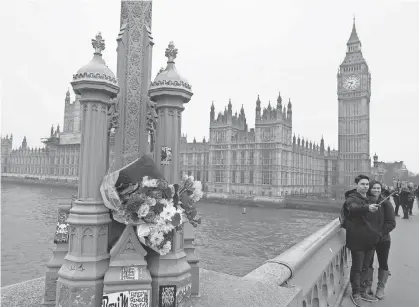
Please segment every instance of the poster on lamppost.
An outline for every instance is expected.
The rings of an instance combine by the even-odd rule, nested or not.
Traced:
[[[163,165],[167,165],[171,164],[172,160],[172,148],[166,146],[162,146],[161,149],[161,164]]]
[[[107,293],[103,294],[102,301],[102,307],[150,307],[150,290],[135,290],[133,291],[126,291],[111,293]]]

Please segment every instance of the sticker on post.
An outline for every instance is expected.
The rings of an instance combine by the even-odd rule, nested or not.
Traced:
[[[134,267],[121,267],[121,271],[120,280],[139,280],[142,276],[142,268]]]
[[[129,291],[122,291],[124,292],[109,293],[103,294],[102,299],[102,307],[109,307],[118,306],[123,307],[121,306],[127,307],[129,303]]]
[[[185,305],[188,300],[191,296],[191,290],[192,286],[190,282],[189,281],[186,285],[177,288],[176,298],[177,302],[177,307],[181,307]]]
[[[68,243],[68,239],[69,235],[68,232],[68,228],[69,224],[66,221],[68,217],[69,214],[64,212],[59,212],[58,217],[57,225],[56,226],[56,230],[54,238],[54,243],[57,244],[64,243]]]
[[[150,290],[138,290],[134,291],[130,291],[130,307],[149,307],[150,305]]]
[[[163,286],[160,286],[159,291],[159,307],[176,307],[176,285],[167,285]]]
[[[161,149],[161,164],[163,165],[167,165],[171,164],[172,160],[172,148],[166,146],[162,146]]]

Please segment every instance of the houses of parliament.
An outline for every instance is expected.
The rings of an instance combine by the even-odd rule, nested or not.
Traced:
[[[361,43],[358,37],[354,20],[344,60],[339,67],[337,78],[338,118],[338,150],[331,150],[322,138],[316,141],[293,135],[292,129],[293,115],[291,98],[286,101],[279,94],[274,105],[263,106],[261,99],[257,97],[255,103],[255,127],[249,129],[243,105],[238,113],[234,112],[231,100],[222,112],[216,113],[214,104],[209,111],[210,123],[208,140],[188,142],[184,136],[181,141],[180,175],[189,174],[202,181],[205,190],[210,193],[227,195],[262,196],[274,197],[309,193],[333,195],[340,192],[338,187],[347,187],[351,185],[355,176],[361,173],[371,174],[370,143],[370,113],[371,75],[361,50]],[[72,103],[68,91],[65,98],[64,127],[52,127],[48,137],[41,140],[46,145],[42,148],[29,148],[25,137],[19,149],[12,149],[13,137],[7,136],[1,140],[2,158],[2,176],[23,176],[72,180],[77,180],[80,144],[80,104],[77,96]]]

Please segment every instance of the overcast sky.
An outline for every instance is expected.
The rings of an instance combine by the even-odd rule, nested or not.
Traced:
[[[323,133],[326,144],[337,149],[338,131],[336,76],[338,68],[344,58],[354,15],[363,53],[372,75],[371,116],[371,156],[376,152],[383,161],[403,160],[410,171],[419,172],[419,139],[418,135],[419,97],[419,1],[350,1],[324,0],[320,1],[238,0],[211,1],[197,0],[155,0],[153,4],[153,19],[152,32],[155,44],[153,55],[153,79],[160,67],[167,65],[164,50],[172,39],[179,51],[176,61],[178,71],[191,83],[194,94],[183,114],[182,130],[192,142],[194,135],[199,142],[205,136],[208,140],[210,104],[214,101],[217,113],[223,110],[231,97],[234,113],[243,103],[249,127],[254,127],[255,103],[258,93],[265,108],[270,102],[275,105],[279,90],[285,101],[290,97],[293,104],[293,132],[318,143]],[[63,126],[65,94],[75,72],[92,58],[91,40],[99,30],[106,42],[104,58],[109,67],[116,73],[116,42],[120,19],[120,0],[19,0],[2,2],[0,9],[0,23],[3,35],[0,51],[1,69],[2,137],[13,132],[15,149],[26,135],[30,147],[42,145],[39,138],[49,136],[51,124]]]

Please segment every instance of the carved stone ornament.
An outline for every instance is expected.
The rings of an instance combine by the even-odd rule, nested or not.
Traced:
[[[73,81],[76,81],[82,79],[87,79],[102,80],[107,81],[115,85],[119,84],[118,83],[116,79],[116,78],[109,76],[106,74],[95,73],[91,73],[83,72],[85,73],[81,73],[75,74],[73,76]]]
[[[154,134],[156,130],[156,126],[158,122],[158,115],[156,109],[156,103],[152,101],[149,99],[147,99],[147,122],[146,127],[147,131],[151,134]]]
[[[96,35],[95,39],[92,39],[92,45],[95,50],[95,54],[102,55],[102,51],[105,50],[105,43],[102,37],[101,32],[100,32]]]
[[[176,58],[178,51],[178,50],[179,49],[175,48],[173,41],[171,41],[168,46],[168,48],[166,48],[165,55],[168,59],[168,63],[173,62]]]
[[[113,103],[109,109],[108,113],[109,119],[109,123],[108,128],[109,132],[114,133],[119,127],[119,118],[118,105],[117,103]]]
[[[143,116],[146,116],[140,110],[140,101],[138,97],[141,97],[143,89],[141,87],[145,73],[143,63],[147,63],[147,59],[144,59],[147,46],[145,46],[143,37],[146,27],[151,28],[151,19],[152,1],[121,1],[121,23],[125,25],[122,45],[124,46],[118,54],[118,56],[126,59],[124,68],[126,85],[121,87],[122,97],[126,97],[123,103],[123,110],[120,111],[125,113],[124,123],[121,123],[121,127],[125,136],[122,147],[125,165],[131,162],[138,157],[138,153],[140,150],[140,132],[139,128]]]
[[[189,84],[183,81],[179,81],[175,80],[176,81],[168,80],[158,80],[160,81],[155,81],[151,83],[151,87],[166,86],[179,87],[183,87],[189,90],[193,89],[191,88],[193,87]]]

